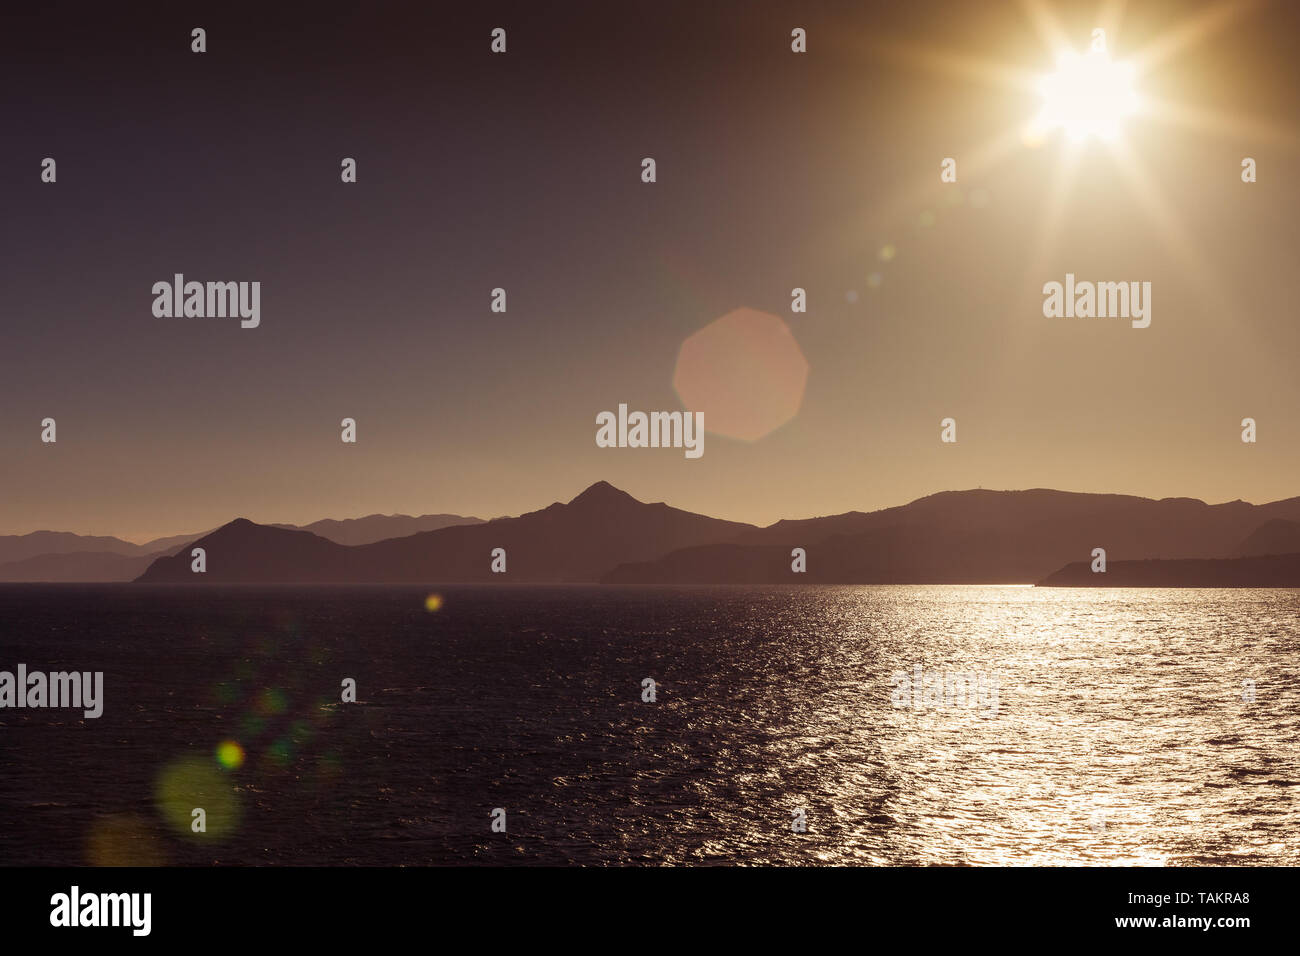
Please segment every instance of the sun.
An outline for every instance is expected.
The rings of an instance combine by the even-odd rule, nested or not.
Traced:
[[[1133,65],[1113,62],[1105,51],[1092,51],[1084,55],[1068,50],[1058,53],[1056,72],[1042,77],[1037,86],[1043,101],[1042,109],[1030,127],[1041,134],[1060,127],[1072,141],[1079,142],[1092,136],[1112,142],[1120,135],[1122,121],[1137,112],[1141,104],[1136,87],[1137,71]]]
[[[1300,136],[1294,129],[1239,110],[1224,114],[1190,102],[1167,98],[1168,82],[1156,78],[1161,68],[1195,47],[1206,44],[1235,21],[1266,6],[1265,0],[1208,0],[1139,47],[1118,46],[1126,0],[1101,0],[1091,34],[1067,32],[1052,10],[1052,0],[1018,0],[1022,11],[1041,44],[1031,55],[1039,64],[1055,51],[1056,71],[1046,75],[1028,62],[985,59],[967,48],[947,49],[873,33],[859,40],[863,53],[906,68],[937,74],[956,82],[974,82],[1016,99],[1005,101],[1008,108],[1038,98],[1039,111],[999,127],[981,142],[963,148],[962,175],[969,182],[1025,150],[1039,150],[1061,130],[1057,161],[1030,244],[1034,252],[1026,261],[1023,275],[1036,279],[1053,255],[1072,201],[1074,181],[1107,158],[1129,188],[1129,199],[1139,207],[1189,277],[1227,313],[1234,307],[1214,280],[1216,270],[1189,240],[1176,204],[1165,196],[1158,176],[1147,170],[1137,147],[1155,142],[1162,128],[1216,136],[1231,143],[1233,151],[1245,142],[1277,144],[1291,152],[1300,150]],[[938,182],[928,166],[911,189],[897,194],[871,217],[884,228],[895,228],[899,216],[914,216],[916,204],[934,205]],[[854,215],[835,227],[841,237],[857,237],[862,227],[862,215]],[[1138,119],[1155,133],[1131,144],[1123,133]],[[1112,61],[1109,50],[1126,50],[1121,61]],[[1101,149],[1086,148],[1090,141],[1102,145]],[[1081,40],[1088,52],[1077,52]]]

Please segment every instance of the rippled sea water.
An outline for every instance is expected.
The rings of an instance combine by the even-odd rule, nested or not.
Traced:
[[[1007,587],[575,588],[447,588],[438,611],[426,610],[426,591],[407,588],[184,588],[107,586],[0,586],[0,669],[105,671],[105,714],[95,721],[70,711],[0,710],[0,864],[132,863],[227,864],[1142,864],[1300,864],[1300,592],[1289,590],[1062,590]],[[895,707],[890,675],[996,675],[997,698]],[[206,805],[208,833],[190,833],[189,805]],[[341,681],[356,679],[359,703],[340,704]],[[505,809],[507,833],[491,833],[491,811]],[[643,678],[659,682],[654,704],[641,701]],[[804,809],[808,832],[792,832],[797,809]]]

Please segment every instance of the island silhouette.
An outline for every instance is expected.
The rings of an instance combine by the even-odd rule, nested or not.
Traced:
[[[441,583],[598,583],[618,585],[937,584],[1041,584],[1049,586],[1300,587],[1300,497],[1257,506],[1240,500],[1216,505],[1189,498],[1160,499],[1037,489],[1017,491],[970,490],[936,493],[895,508],[778,522],[764,528],[641,501],[601,480],[569,501],[517,516],[455,524],[366,543],[347,544],[311,531],[236,520],[152,560],[136,580],[147,583],[340,583],[434,584]],[[1095,548],[1107,551],[1106,573],[1091,570]],[[804,549],[807,571],[793,571],[792,551]],[[205,571],[193,571],[193,548],[203,548]],[[492,570],[497,549],[504,551],[504,572]]]
[[[137,544],[110,537],[44,531],[0,538],[0,581],[291,584],[583,583],[620,585],[801,584],[1033,584],[1076,587],[1300,587],[1300,497],[1259,505],[1238,501],[1214,505],[1190,498],[1161,499],[1040,489],[947,491],[890,508],[776,522],[766,527],[716,518],[638,499],[600,480],[570,500],[520,515],[487,520],[450,514],[370,516],[345,520],[326,519],[307,525],[259,524],[241,517],[209,532],[174,536]],[[806,571],[792,571],[792,551],[800,547],[806,555]],[[1106,572],[1092,570],[1095,548],[1106,551]],[[505,572],[492,571],[494,550],[504,549]],[[203,548],[205,571],[193,571],[193,549]]]

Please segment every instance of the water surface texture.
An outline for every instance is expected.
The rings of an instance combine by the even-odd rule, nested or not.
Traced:
[[[347,864],[1145,864],[1300,863],[1300,707],[1297,699],[1300,593],[1288,590],[1082,590],[1002,587],[580,588],[448,588],[427,604],[428,589],[21,585],[0,587],[0,669],[104,671],[105,714],[93,721],[72,710],[0,709],[0,863]],[[895,706],[892,673],[996,677],[996,699],[968,697]],[[359,703],[340,703],[343,679],[356,679]],[[207,833],[191,832],[192,808],[205,808]],[[507,833],[490,832],[492,809],[505,809]],[[657,681],[657,701],[642,702],[643,679]],[[808,832],[791,829],[802,808]]]

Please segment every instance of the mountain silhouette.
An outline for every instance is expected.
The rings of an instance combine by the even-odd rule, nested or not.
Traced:
[[[1224,588],[1233,587],[1265,587],[1288,588],[1300,587],[1300,553],[1232,558],[1127,561],[1108,562],[1105,573],[1094,573],[1088,561],[1073,562],[1039,582],[1039,586],[1054,587],[1142,587],[1161,588],[1184,587]]]
[[[1130,575],[1126,562],[1210,559],[1300,553],[1300,497],[1257,506],[1239,500],[1216,505],[1189,498],[1158,499],[1037,489],[1018,491],[973,490],[942,492],[891,508],[777,522],[762,528],[639,500],[601,480],[570,500],[518,516],[483,521],[451,515],[375,515],[342,521],[326,520],[307,527],[260,525],[241,518],[192,541],[180,536],[181,545],[162,555],[125,555],[148,565],[125,563],[113,548],[93,556],[69,551],[58,557],[32,555],[0,566],[0,578],[34,580],[123,579],[138,568],[138,581],[184,583],[541,583],[602,582],[611,584],[980,583],[1046,583],[1076,564],[1089,565],[1093,548],[1105,548],[1111,572],[1103,581],[1080,578],[1090,586],[1119,586]],[[1269,583],[1285,576],[1285,561],[1241,565],[1222,572],[1235,581],[1255,570]],[[205,549],[206,572],[192,572],[192,546]],[[806,572],[793,573],[791,551],[799,547],[806,552]],[[492,573],[492,554],[498,547],[506,552],[506,573]],[[69,535],[44,538],[66,548],[86,539]],[[405,534],[420,521],[450,524]],[[1198,580],[1221,572],[1184,567]],[[1177,576],[1177,568],[1142,573]],[[391,530],[393,537],[366,540]],[[127,548],[145,548],[110,539]]]
[[[40,531],[25,535],[0,536],[0,582],[47,582],[128,581],[134,579],[156,558],[193,539],[199,535],[178,536],[137,544],[109,536],[90,536],[64,532]]]
[[[162,553],[143,555],[131,555],[108,551],[76,551],[64,553],[46,553],[14,561],[0,563],[0,582],[122,582],[134,580]]]
[[[111,537],[87,536],[64,532],[43,531],[21,536],[0,536],[0,582],[107,582],[130,581],[142,575],[157,557],[176,553],[212,531],[169,536],[138,544]],[[458,524],[482,523],[482,519],[449,514],[437,514],[416,516],[377,514],[353,519],[324,519],[302,527],[290,524],[274,524],[276,528],[310,531],[328,540],[343,544],[363,544]]]
[[[1240,543],[1231,555],[1235,557],[1300,553],[1300,522],[1279,518],[1274,518],[1262,524]]]
[[[202,537],[176,554],[157,558],[137,580],[149,582],[183,581],[202,583],[260,583],[343,582],[349,580],[347,554],[350,549],[309,532],[257,524],[247,519],[239,518]],[[192,548],[203,548],[206,573],[192,572]]]
[[[1111,559],[1218,557],[1230,554],[1259,523],[1273,519],[1300,520],[1300,497],[1260,506],[1237,501],[1213,506],[1191,498],[1150,499],[1132,496],[1033,489],[1022,491],[969,490],[937,493],[898,507],[799,520],[787,520],[743,534],[730,543],[681,550],[653,560],[612,568],[601,580],[613,584],[796,583],[1032,583],[1103,546]],[[806,572],[793,574],[791,551],[798,546],[806,551]]]
[[[89,552],[112,553],[122,555],[137,555],[141,553],[141,546],[115,537],[81,535],[68,532],[37,531],[28,534],[0,536],[0,563],[16,562],[44,555],[77,552]]]
[[[226,583],[391,583],[480,582],[551,583],[596,581],[607,569],[624,562],[645,560],[678,549],[732,538],[755,527],[674,509],[663,503],[646,504],[604,482],[597,482],[572,500],[512,518],[502,518],[473,525],[459,525],[364,545],[339,545],[307,532],[257,525],[241,518],[192,544],[205,550],[207,570],[202,574],[192,572],[190,550],[156,560],[138,580],[143,582]],[[506,551],[506,573],[492,573],[492,552],[499,547]]]
[[[388,515],[374,514],[363,517],[348,519],[324,519],[303,526],[277,523],[273,527],[307,531],[340,544],[351,545],[367,544],[391,538],[397,538],[450,526],[483,523],[483,519],[449,514],[433,514],[414,516],[399,514]]]

